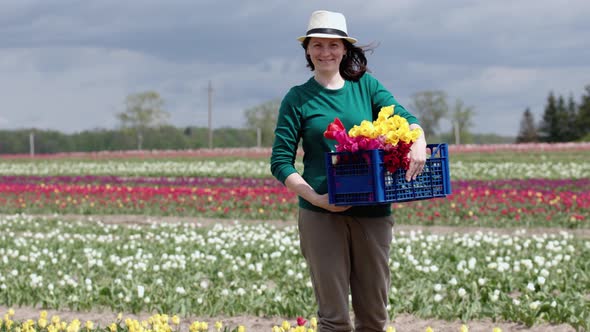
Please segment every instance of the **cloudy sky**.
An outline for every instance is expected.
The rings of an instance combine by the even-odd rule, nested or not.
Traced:
[[[207,85],[210,80],[213,86],[213,127],[242,127],[245,123],[244,110],[272,99],[281,98],[291,86],[305,82],[312,74],[305,66],[304,52],[295,38],[305,33],[310,13],[318,8],[342,12],[347,16],[349,34],[359,39],[360,44],[379,43],[378,47],[368,57],[370,70],[402,104],[409,106],[412,94],[423,90],[444,90],[452,101],[460,99],[476,110],[474,132],[516,136],[523,111],[529,106],[539,120],[549,91],[566,96],[572,94],[577,103],[590,79],[590,0],[506,0],[483,1],[471,0],[341,0],[335,1],[287,0],[94,0],[0,0],[0,88],[2,98],[0,129],[36,128],[60,130],[68,133],[97,128],[114,128],[118,125],[115,114],[124,110],[124,99],[129,94],[153,89],[163,97],[172,125],[207,127]]]

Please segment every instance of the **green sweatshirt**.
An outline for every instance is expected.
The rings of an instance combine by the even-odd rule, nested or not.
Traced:
[[[304,84],[291,88],[282,101],[279,112],[270,164],[272,174],[283,183],[290,174],[297,172],[294,166],[298,145],[301,140],[304,153],[303,160],[304,169],[301,175],[318,194],[324,194],[328,192],[324,152],[335,151],[336,140],[326,139],[323,134],[329,124],[338,116],[347,130],[365,120],[373,121],[382,107],[386,106],[395,105],[394,113],[407,119],[410,124],[418,123],[417,119],[398,103],[389,91],[384,88],[374,77],[367,73],[357,81],[346,81],[341,89],[333,90],[327,89],[322,86],[312,77]],[[391,215],[391,208],[390,203],[372,206],[355,206],[342,213],[347,215],[377,217]],[[299,197],[299,207],[321,212],[329,212],[318,207]]]

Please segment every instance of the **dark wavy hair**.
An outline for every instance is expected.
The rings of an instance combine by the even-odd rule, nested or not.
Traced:
[[[346,50],[346,53],[340,64],[339,70],[342,77],[346,80],[358,81],[366,72],[370,72],[367,66],[367,60],[364,52],[372,52],[374,48],[372,45],[364,46],[363,47],[354,45],[345,39],[341,39]],[[305,52],[307,62],[307,66],[313,71],[315,67],[312,62],[310,56]],[[306,52],[310,41],[310,36],[302,42],[302,46]]]

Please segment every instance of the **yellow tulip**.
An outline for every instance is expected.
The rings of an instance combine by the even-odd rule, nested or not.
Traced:
[[[386,143],[393,145],[397,145],[399,141],[399,137],[397,133],[394,131],[390,131],[392,132],[387,133],[385,137],[386,139],[385,138]]]
[[[70,322],[66,329],[67,332],[78,332],[80,328],[81,324],[79,320],[78,319],[74,319],[74,320]]]
[[[282,330],[288,331],[290,328],[291,327],[289,322],[285,320],[284,322],[283,320],[281,327],[284,329]]]
[[[316,317],[312,317],[310,320],[310,325],[313,329],[317,329],[318,323]]]
[[[193,322],[189,327],[189,331],[192,332],[198,332],[200,328],[200,323],[197,321]]]
[[[390,106],[382,107],[379,112],[377,121],[383,121],[387,120],[387,118],[391,117],[394,113],[395,104]]]
[[[48,323],[48,321],[44,318],[40,318],[37,323],[39,327],[43,328],[42,329],[46,327]]]

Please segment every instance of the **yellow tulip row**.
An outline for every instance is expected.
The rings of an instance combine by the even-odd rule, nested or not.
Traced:
[[[121,313],[117,317],[117,321],[110,324],[105,328],[99,328],[91,321],[86,321],[83,326],[79,319],[74,319],[69,322],[63,321],[57,314],[48,319],[47,311],[41,311],[37,321],[30,319],[23,322],[16,322],[12,319],[16,313],[10,308],[3,318],[0,318],[0,331],[9,332],[179,332],[181,323],[179,316],[175,315],[171,316],[164,314],[156,314],[141,322],[135,319],[126,318],[124,321]],[[280,326],[274,326],[271,332],[317,332],[317,319],[313,316],[309,321],[308,326],[299,326],[293,327],[288,321],[284,321]],[[205,332],[210,331],[208,322],[194,321],[189,326],[189,332]],[[246,328],[240,325],[232,329],[224,328],[222,321],[216,321],[214,325],[215,331],[247,332]],[[468,325],[462,325],[458,332],[469,332]],[[388,326],[385,332],[397,332],[395,327]],[[432,327],[427,327],[424,332],[436,332]],[[502,332],[501,328],[495,327],[491,332]]]

